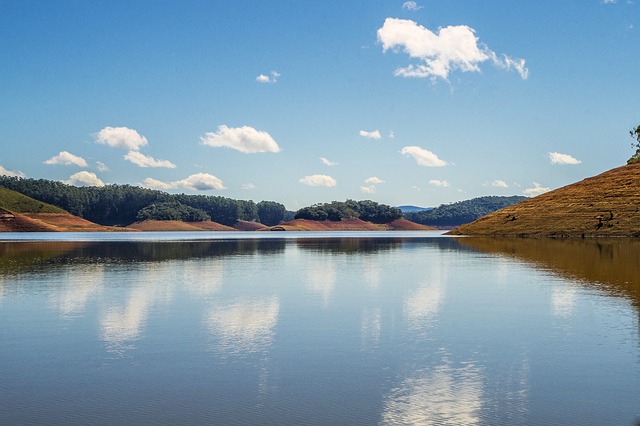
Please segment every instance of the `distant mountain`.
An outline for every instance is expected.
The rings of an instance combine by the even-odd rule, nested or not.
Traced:
[[[596,176],[543,194],[492,213],[472,223],[466,224],[450,233],[458,235],[534,236],[572,237],[595,236],[640,236],[640,163],[635,163],[613,169]]]
[[[527,199],[527,197],[521,196],[502,197],[498,196],[486,196],[458,202],[450,204],[444,204],[432,209],[404,214],[405,218],[416,223],[443,228],[451,228],[459,226],[463,224],[472,222],[481,217],[500,209],[520,202]]]
[[[405,205],[401,206],[397,206],[397,208],[401,210],[403,214],[408,213],[412,213],[431,210],[434,208],[430,207],[422,207],[410,205]]]

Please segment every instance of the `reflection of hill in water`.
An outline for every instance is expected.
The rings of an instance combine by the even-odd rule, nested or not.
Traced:
[[[35,266],[48,266],[70,264],[103,263],[151,262],[200,258],[213,258],[259,254],[266,255],[283,253],[286,242],[282,240],[248,240],[243,240],[183,242],[112,242],[90,243],[60,242],[22,242],[0,243],[0,272],[14,271]]]
[[[597,285],[615,295],[631,298],[634,304],[640,308],[640,239],[573,239],[489,238],[459,238],[460,244],[485,252],[503,254],[534,263],[557,274]]]

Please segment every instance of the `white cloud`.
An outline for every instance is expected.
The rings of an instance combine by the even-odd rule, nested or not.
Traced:
[[[550,187],[542,187],[539,183],[535,182],[533,182],[534,187],[525,189],[523,193],[528,196],[533,197],[550,191]]]
[[[361,186],[360,188],[362,193],[367,194],[372,194],[376,192],[376,187],[373,185],[369,185],[367,186]]]
[[[256,188],[256,186],[255,185],[251,183],[246,183],[248,184],[243,184],[242,187],[243,190],[252,190]]]
[[[501,180],[495,180],[490,184],[494,187],[508,188],[508,184],[505,181]]]
[[[549,158],[552,164],[567,165],[573,165],[580,164],[582,161],[578,160],[570,155],[556,152],[549,152]]]
[[[335,179],[329,176],[325,175],[313,175],[309,176],[306,176],[300,179],[298,182],[309,186],[316,186],[335,187],[337,183]]]
[[[401,149],[400,154],[407,155],[413,157],[416,161],[418,165],[422,166],[433,167],[441,167],[446,165],[448,163],[438,158],[436,154],[424,149],[417,146],[406,146]]]
[[[605,4],[613,4],[617,3],[617,0],[602,0],[602,3]]]
[[[379,131],[380,130],[370,131],[360,130],[359,135],[366,138],[370,139],[374,139],[378,140],[381,139],[381,135]]]
[[[524,59],[512,58],[506,55],[498,55],[483,44],[479,45],[474,29],[464,25],[443,27],[435,33],[413,21],[394,18],[387,18],[377,34],[385,52],[390,49],[401,49],[418,63],[399,68],[395,72],[395,76],[424,78],[428,77],[432,79],[441,78],[446,80],[452,71],[471,72],[480,72],[480,63],[490,60],[496,65],[505,69],[515,68],[524,80],[529,76]]]
[[[326,158],[322,157],[320,157],[320,161],[324,164],[328,166],[335,166],[339,164],[336,162],[331,161]]]
[[[103,163],[99,161],[97,163],[96,161],[96,166],[97,170],[101,172],[105,172],[109,171],[109,168]]]
[[[143,186],[148,188],[162,190],[167,190],[175,188],[175,187],[172,183],[168,183],[158,180],[151,178],[145,178],[143,182]]]
[[[402,9],[407,10],[415,11],[419,10],[423,8],[423,6],[419,6],[415,1],[407,1],[403,3],[402,8]]]
[[[123,157],[124,159],[132,163],[144,168],[150,167],[155,168],[161,167],[168,168],[176,168],[175,164],[174,164],[167,160],[157,160],[150,156],[145,155],[137,151],[131,151]]]
[[[81,171],[70,176],[69,180],[63,182],[69,185],[80,186],[96,186],[100,187],[105,186],[104,182],[97,177],[95,173],[90,172],[86,171]]]
[[[388,136],[389,139],[395,139],[395,135],[393,130],[391,130]]]
[[[107,145],[113,148],[120,148],[133,151],[137,151],[142,147],[148,144],[147,139],[135,130],[124,127],[106,127],[95,135],[96,142],[98,143]]]
[[[269,75],[261,74],[257,77],[256,76],[256,81],[260,83],[276,83],[281,74],[277,73],[279,72],[273,71]]]
[[[2,166],[0,166],[0,175],[4,176],[15,177],[25,177],[24,173],[20,172],[21,171],[15,172],[8,170]]]
[[[365,180],[364,182],[370,184],[377,184],[384,183],[385,181],[379,178],[374,176],[375,177],[370,177]]]
[[[221,180],[215,176],[207,173],[198,173],[179,181],[173,183],[178,186],[193,190],[203,191],[217,189],[215,190],[220,190],[225,188]]]
[[[201,139],[202,144],[214,147],[226,147],[234,149],[244,153],[252,153],[271,152],[275,153],[280,152],[280,148],[273,138],[266,131],[259,131],[251,127],[246,126],[235,128],[231,128],[225,125],[219,125],[216,133],[210,132],[206,133]]]
[[[65,165],[67,166],[72,165],[76,165],[80,167],[87,167],[87,162],[83,158],[70,153],[66,151],[61,151],[58,155],[53,157],[47,160],[42,163],[49,165]]]
[[[445,180],[441,180],[433,179],[429,181],[429,184],[434,186],[441,187],[448,187],[450,186],[448,182]]]
[[[174,189],[180,187],[192,190],[204,191],[225,189],[222,181],[217,177],[207,173],[200,173],[191,175],[184,179],[172,182],[165,182],[151,178],[144,178],[143,185],[148,188],[165,190]]]

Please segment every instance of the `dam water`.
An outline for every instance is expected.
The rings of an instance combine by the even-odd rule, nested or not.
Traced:
[[[447,238],[432,232],[336,233],[202,233],[152,234],[0,234],[0,424],[192,424],[365,425],[388,424],[499,425],[633,425],[640,420],[640,241],[625,239],[560,240]]]

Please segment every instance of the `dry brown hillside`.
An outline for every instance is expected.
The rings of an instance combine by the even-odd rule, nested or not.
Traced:
[[[548,236],[567,237],[596,236],[640,236],[640,164],[636,163],[616,168],[596,176],[546,193],[512,206],[504,208],[481,218],[469,224],[463,225],[448,233],[452,235]]]

